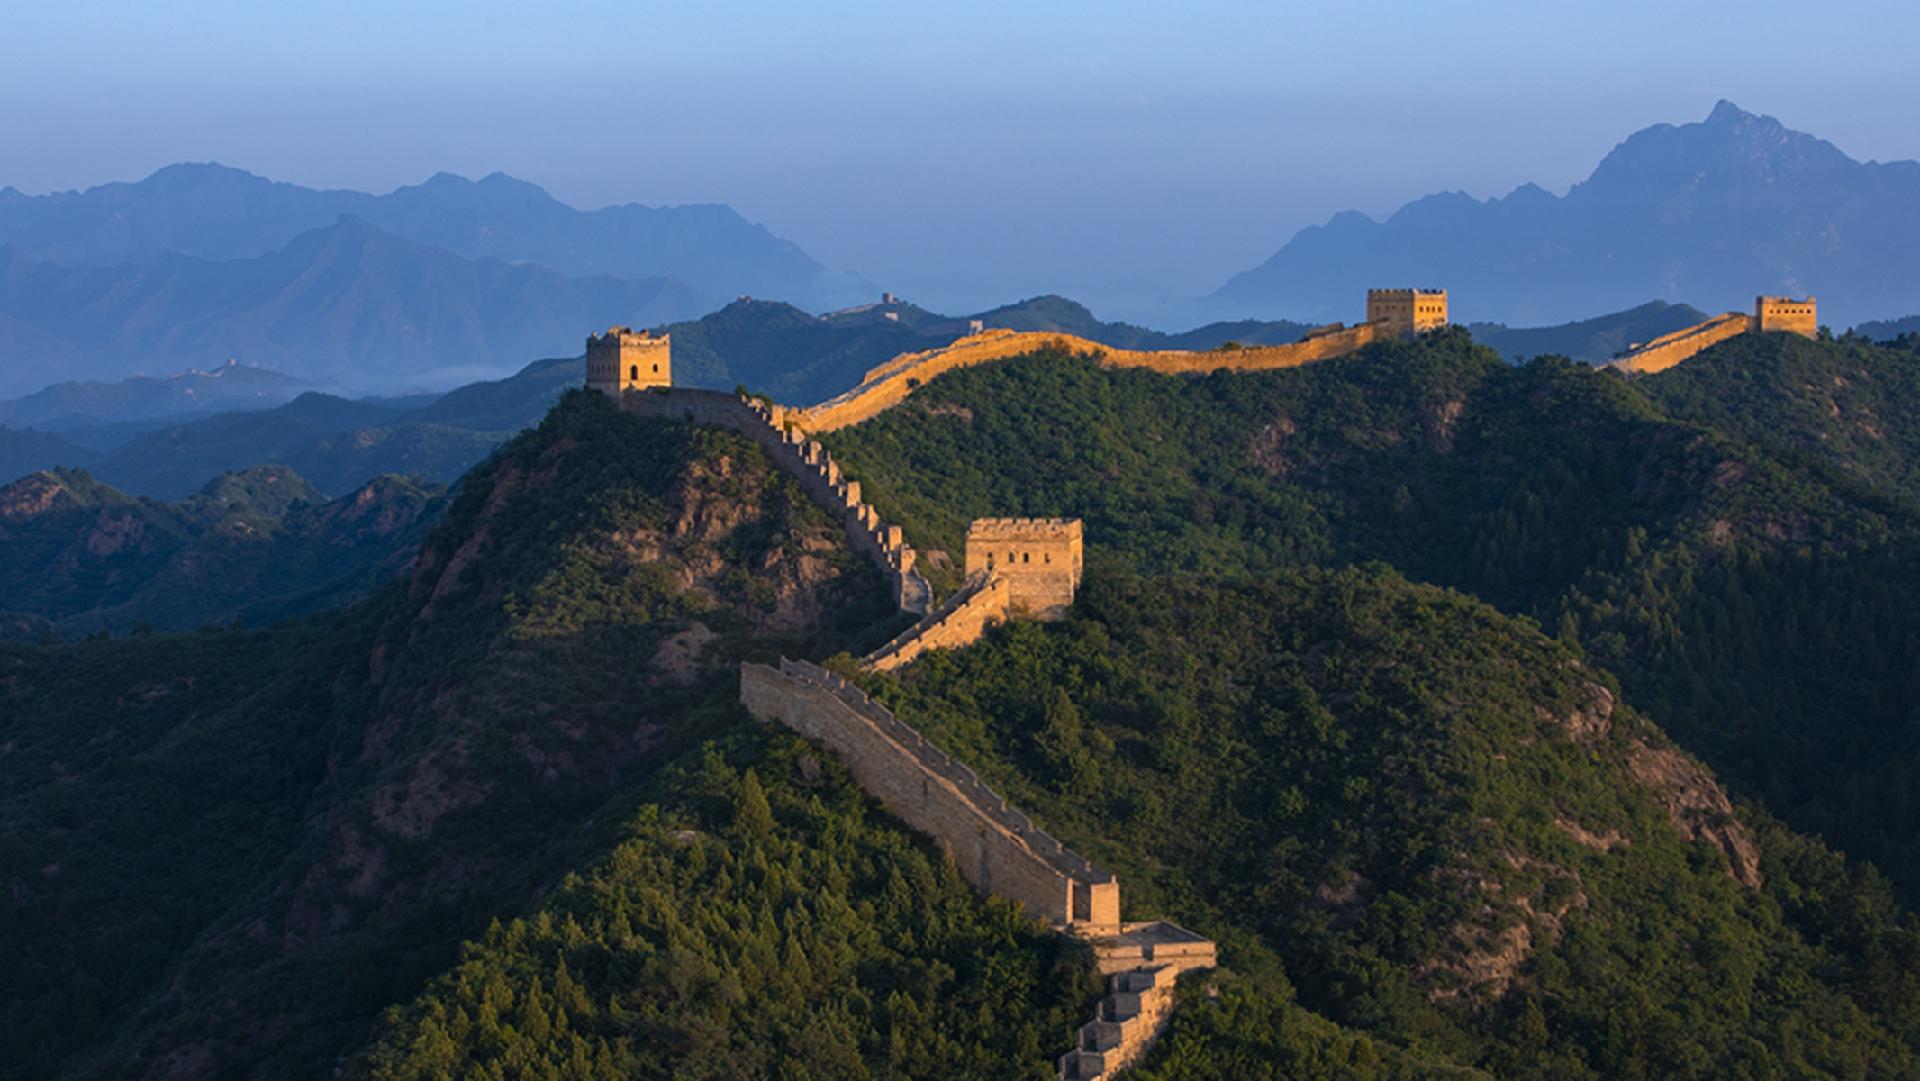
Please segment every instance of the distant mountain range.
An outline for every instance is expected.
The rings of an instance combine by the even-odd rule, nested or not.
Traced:
[[[35,197],[0,188],[0,392],[20,393],[63,379],[114,377],[191,365],[212,367],[230,357],[364,390],[429,382],[449,386],[481,373],[513,371],[531,358],[573,349],[588,330],[614,323],[646,324],[688,318],[713,308],[717,298],[747,293],[784,297],[817,310],[844,305],[878,291],[860,278],[827,270],[797,247],[721,205],[651,208],[632,204],[588,212],[569,208],[535,186],[496,173],[476,183],[446,174],[386,195],[306,189],[216,165],[176,165],[140,181]]]
[[[539,265],[568,275],[676,279],[699,292],[720,298],[745,293],[782,297],[821,310],[852,303],[878,290],[856,275],[831,272],[794,245],[718,203],[654,208],[633,203],[584,212],[560,202],[536,185],[496,172],[476,182],[447,172],[381,196],[346,190],[315,190],[212,163],[167,166],[143,180],[33,197],[11,188],[0,189],[0,241],[31,257],[74,266],[105,266],[148,261],[172,252],[217,261],[258,257],[281,249],[301,234],[330,226],[344,215],[354,216],[396,236],[466,257]]]
[[[1364,288],[1382,285],[1443,286],[1451,291],[1455,319],[1527,324],[1556,323],[1657,299],[1703,304],[1714,311],[1748,307],[1759,293],[1817,294],[1824,322],[1837,326],[1920,311],[1920,162],[1859,163],[1825,141],[1721,101],[1702,123],[1652,126],[1629,137],[1562,198],[1529,183],[1502,198],[1481,201],[1459,192],[1431,195],[1407,204],[1383,222],[1352,211],[1300,232],[1269,260],[1230,279],[1212,298],[1227,310],[1320,319],[1351,311]]]
[[[35,387],[75,372],[98,378],[180,365],[213,366],[233,357],[364,390],[436,383],[444,388],[492,372],[511,371],[533,357],[576,348],[588,329],[614,322],[648,323],[690,316],[711,307],[707,299],[673,279],[572,278],[542,267],[458,256],[394,236],[356,218],[344,217],[331,226],[299,235],[284,247],[267,255],[220,261],[168,252],[148,262],[110,267],[72,267],[30,260],[11,248],[0,252],[0,358],[0,387]]]
[[[77,381],[58,383],[24,397],[0,402],[0,424],[58,430],[117,424],[138,424],[145,421],[245,408],[266,408],[279,405],[312,388],[312,384],[271,369],[231,362],[206,370],[192,368],[162,376],[138,376],[116,381]]]

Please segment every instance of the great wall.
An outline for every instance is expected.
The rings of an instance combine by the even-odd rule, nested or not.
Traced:
[[[1349,327],[1337,324],[1311,332],[1299,343],[1230,349],[1147,351],[1117,349],[1077,336],[1048,332],[1020,332],[1002,329],[982,330],[940,348],[902,354],[866,372],[860,384],[835,397],[812,406],[781,411],[781,420],[811,432],[827,432],[862,422],[904,401],[914,389],[947,372],[1051,349],[1089,356],[1108,367],[1144,368],[1168,374],[1204,374],[1217,370],[1252,371],[1290,368],[1347,355],[1383,338],[1407,336],[1446,324],[1447,300],[1444,290],[1378,289],[1368,291],[1368,321]]]
[[[1610,362],[1608,366],[1632,374],[1648,374],[1669,369],[1716,344],[1747,333],[1788,332],[1811,338],[1817,335],[1817,300],[1812,297],[1801,299],[1759,295],[1753,313],[1727,312],[1698,324],[1634,345]]]
[[[1385,338],[1407,336],[1447,324],[1444,290],[1369,290],[1367,323],[1325,328],[1294,344],[1202,352],[1118,350],[1070,335],[985,329],[940,348],[903,354],[868,371],[857,387],[814,406],[793,409],[750,397],[672,386],[670,339],[620,327],[587,339],[587,385],[615,397],[626,412],[726,428],[751,438],[813,501],[841,519],[851,545],[883,572],[899,609],[919,617],[914,625],[861,660],[864,671],[896,671],[931,649],[964,648],[1007,619],[1065,619],[1082,579],[1082,527],[1078,519],[979,518],[968,529],[962,586],[938,606],[900,527],[884,523],[819,442],[807,436],[860,423],[904,401],[916,389],[944,372],[1054,349],[1085,355],[1105,365],[1180,374],[1289,368],[1341,356]],[[1031,915],[1085,941],[1110,988],[1054,1071],[1061,1081],[1110,1078],[1139,1059],[1170,1018],[1178,976],[1217,964],[1215,943],[1166,921],[1123,922],[1118,878],[1066,847],[854,683],[810,663],[782,658],[778,666],[744,663],[740,670],[740,700],[749,712],[824,745],[843,761],[856,781],[891,813],[933,840],[977,890],[1022,905]],[[1661,371],[1737,334],[1778,330],[1814,335],[1815,301],[1760,297],[1753,316],[1731,312],[1628,350],[1612,366],[1630,373]]]

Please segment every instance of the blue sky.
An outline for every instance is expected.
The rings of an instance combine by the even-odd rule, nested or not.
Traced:
[[[908,297],[956,311],[1046,290],[1091,298],[1109,313],[1150,316],[1160,298],[1201,292],[1272,252],[1298,228],[1350,207],[1379,215],[1429,190],[1498,195],[1529,179],[1561,192],[1629,132],[1652,123],[1699,120],[1721,96],[1827,138],[1858,159],[1920,157],[1910,56],[1920,5],[1900,3],[1310,3],[870,2],[389,2],[263,3],[0,0],[0,181],[34,193],[140,176],[174,160],[216,160],[304,184],[386,190],[444,169],[473,176],[504,169],[575,204],[727,202],[835,266],[859,271]]]

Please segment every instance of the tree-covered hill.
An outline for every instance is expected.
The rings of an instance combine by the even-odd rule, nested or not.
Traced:
[[[0,612],[31,618],[19,627],[30,635],[189,629],[236,620],[258,623],[349,603],[402,571],[442,508],[441,488],[407,477],[381,476],[338,500],[328,500],[298,475],[283,467],[263,466],[218,477],[193,497],[171,504],[126,495],[80,471],[57,470],[33,474],[0,489]]]
[[[515,911],[619,832],[645,780],[713,733],[738,725],[731,674],[738,657],[839,649],[887,612],[879,577],[840,544],[838,530],[750,444],[730,435],[628,418],[583,393],[470,476],[421,550],[412,575],[348,611],[266,629],[0,648],[0,876],[10,908],[0,928],[0,1075],[11,1078],[243,1076],[326,1077],[375,1013],[454,961],[454,944]]]
[[[1903,490],[1875,482],[1898,474],[1897,436],[1846,471],[1827,458],[1777,452],[1778,434],[1759,443],[1770,395],[1726,377],[1724,395],[1713,394],[1712,373],[1736,370],[1748,351],[1803,372],[1776,381],[1830,385],[1825,366],[1849,362],[1854,384],[1886,389],[1888,415],[1912,368],[1912,354],[1854,344],[1742,338],[1660,376],[1637,381],[1550,358],[1512,369],[1457,330],[1295,370],[1180,380],[1053,357],[982,367],[937,379],[902,407],[826,440],[869,499],[920,543],[959,553],[966,521],[987,514],[1082,515],[1090,560],[1141,573],[1258,573],[1310,564],[1390,563],[1413,578],[1456,587],[1540,623],[1622,677],[1629,699],[1779,816],[1883,867],[1909,897],[1920,885],[1920,803],[1910,796],[1920,775],[1920,674],[1910,660],[1920,653],[1920,518]],[[1753,429],[1713,427],[1716,418],[1667,385],[1673,374],[1701,383],[1700,399],[1745,401]]]
[[[936,652],[894,678],[866,679],[900,714],[1120,877],[1129,907],[1171,915],[1222,943],[1242,996],[1192,1002],[1151,1077],[1289,1077],[1281,1005],[1293,987],[1306,1007],[1432,1061],[1475,1066],[1501,1077],[1897,1076],[1920,1068],[1919,935],[1875,881],[1760,815],[1736,814],[1712,780],[1565,646],[1484,606],[1375,568],[1275,574],[1248,582],[1093,575],[1064,626],[1014,625],[968,651]],[[1230,1064],[1227,1049],[1270,1062],[1269,1074]]]
[[[1920,1068],[1920,929],[1895,892],[1913,888],[1911,774],[1914,631],[1908,504],[1825,458],[1785,458],[1660,399],[1657,384],[1550,360],[1517,369],[1455,330],[1291,372],[1176,378],[1045,355],[944,375],[880,418],[829,436],[836,459],[916,544],[958,552],[967,520],[983,514],[1078,514],[1087,520],[1089,578],[1066,623],[1001,627],[976,647],[861,680],[1062,838],[1120,873],[1130,916],[1169,915],[1217,940],[1224,968],[1187,981],[1172,1030],[1140,1072],[1148,1078],[1909,1076]],[[740,659],[857,656],[896,628],[880,578],[753,444],[723,432],[632,416],[582,391],[465,477],[405,577],[349,608],[267,628],[0,648],[0,1027],[0,1078],[1046,1077],[1099,996],[1084,955],[965,886],[949,862],[863,796],[831,755],[750,718],[735,702]]]
[[[1750,442],[1769,456],[1796,462],[1829,464],[1866,491],[1907,497],[1920,507],[1920,354],[1849,337],[1836,341],[1813,341],[1790,335],[1744,335],[1643,382],[1642,388],[1672,416],[1693,421]]]

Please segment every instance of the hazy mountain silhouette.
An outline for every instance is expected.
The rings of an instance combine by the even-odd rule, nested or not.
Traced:
[[[1350,311],[1364,288],[1378,285],[1444,286],[1452,290],[1455,319],[1529,324],[1552,323],[1639,304],[1649,297],[1702,304],[1714,310],[1749,307],[1756,293],[1817,294],[1824,321],[1836,325],[1908,313],[1920,305],[1920,162],[1857,163],[1831,144],[1721,100],[1702,123],[1650,126],[1614,148],[1587,179],[1559,198],[1532,184],[1484,202],[1458,192],[1431,195],[1407,204],[1382,223],[1352,211],[1300,232],[1267,262],[1233,277],[1214,296],[1235,310],[1329,319]]]
[[[207,370],[189,369],[160,376],[137,376],[117,381],[74,381],[58,383],[24,397],[0,402],[0,424],[23,425],[54,429],[121,423],[135,423],[243,408],[268,408],[290,400],[311,387],[304,381],[271,369],[231,363]]]
[[[79,267],[32,261],[16,250],[0,247],[0,355],[7,358],[0,389],[28,390],[72,376],[117,377],[145,370],[215,366],[232,356],[312,379],[331,379],[353,388],[401,386],[424,380],[453,384],[461,372],[514,371],[532,357],[573,352],[587,330],[617,322],[647,324],[695,315],[711,306],[703,296],[673,279],[572,278],[542,267],[463,257],[394,236],[356,218],[344,217],[263,256],[221,261],[169,252],[139,266]]]
[[[559,202],[538,186],[496,172],[477,182],[446,173],[384,195],[300,187],[213,163],[170,165],[140,180],[34,197],[10,188],[0,189],[0,242],[29,257],[79,267],[145,262],[172,252],[215,260],[253,258],[280,249],[300,234],[330,225],[343,214],[355,215],[395,235],[461,255],[532,263],[571,275],[607,275],[639,279],[672,276],[713,297],[747,293],[780,297],[816,309],[841,306],[878,290],[855,275],[831,272],[794,245],[720,204],[650,207],[632,203],[583,212]]]

